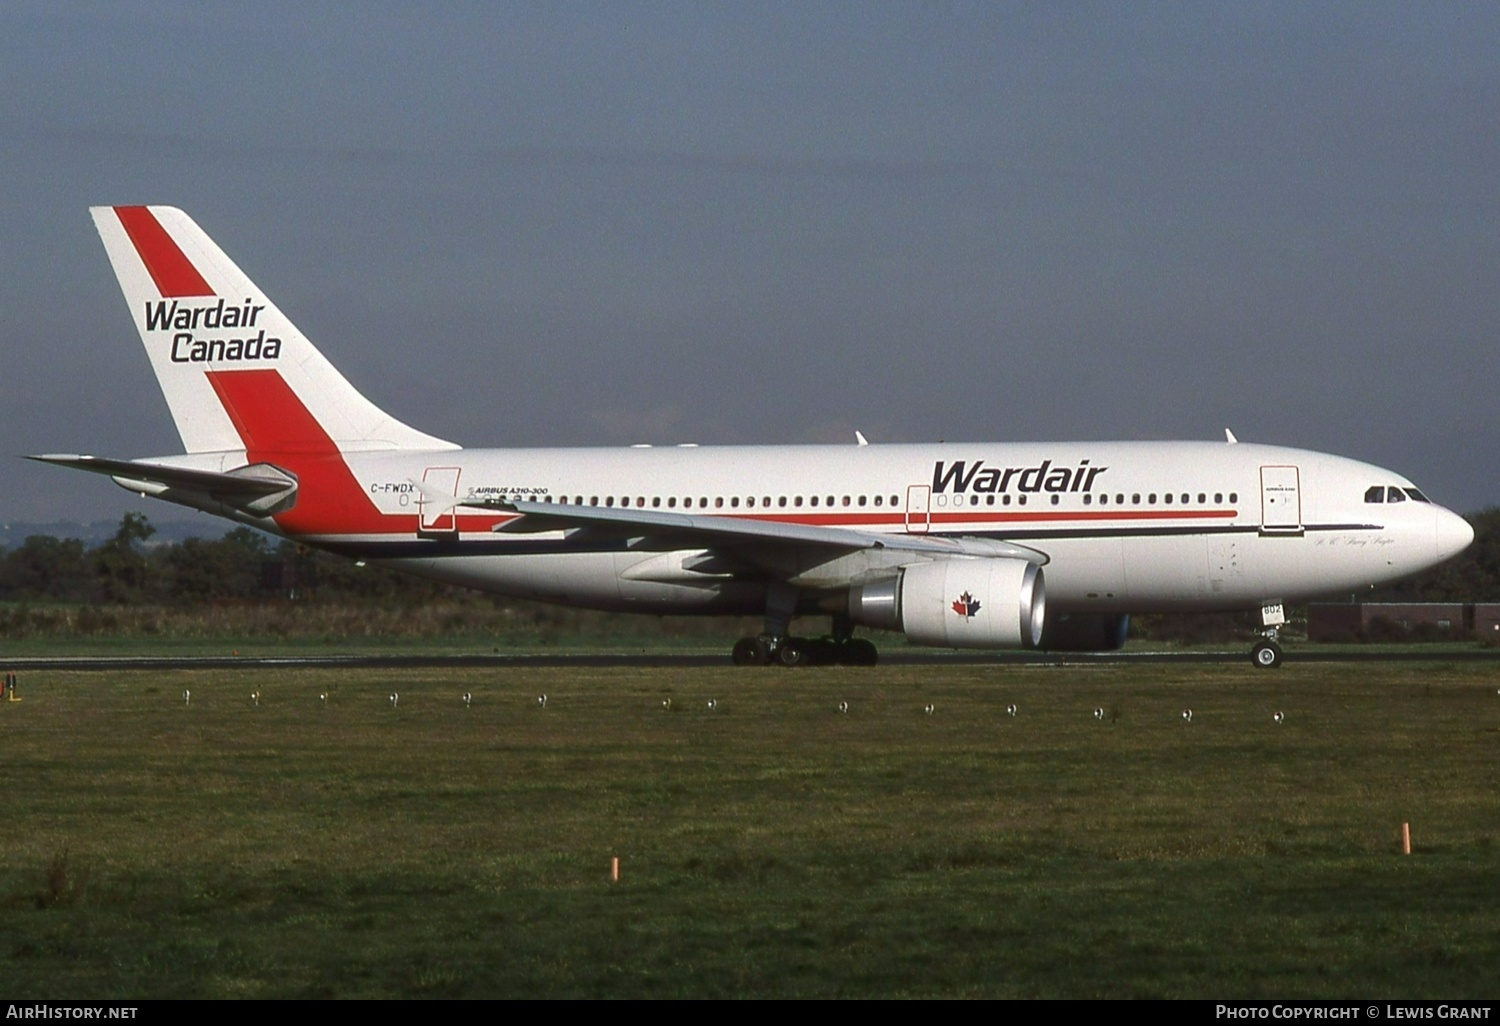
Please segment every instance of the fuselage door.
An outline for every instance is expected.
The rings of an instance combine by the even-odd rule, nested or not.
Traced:
[[[1262,466],[1261,471],[1262,511],[1262,530],[1267,533],[1290,534],[1300,534],[1302,529],[1299,468],[1295,466]]]
[[[419,499],[420,532],[426,534],[451,534],[457,531],[456,510],[453,506],[428,500],[425,492]],[[429,492],[456,496],[461,469],[457,467],[431,467],[424,470],[423,483]]]
[[[909,533],[928,533],[930,525],[930,486],[924,485],[908,486],[905,520],[906,530]]]

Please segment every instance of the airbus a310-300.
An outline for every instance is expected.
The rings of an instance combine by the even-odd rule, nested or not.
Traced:
[[[215,514],[334,553],[507,595],[598,609],[663,614],[762,615],[763,631],[732,646],[736,664],[874,663],[877,650],[855,627],[900,631],[914,644],[965,649],[1111,650],[1123,644],[1131,612],[1259,609],[1263,631],[1250,654],[1260,667],[1281,663],[1276,634],[1285,604],[1393,580],[1446,560],[1472,541],[1471,526],[1391,470],[1318,452],[1227,441],[915,444],[780,446],[467,449],[407,426],[365,399],[185,213],[164,206],[95,207],[91,212],[183,442],[184,454],[129,460],[58,454],[33,458],[108,475],[131,491]],[[815,641],[792,634],[794,617],[829,616],[832,633]]]

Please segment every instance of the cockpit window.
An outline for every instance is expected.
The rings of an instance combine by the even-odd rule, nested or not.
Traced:
[[[1387,502],[1393,503],[1406,501],[1406,497],[1400,488],[1392,486],[1387,488]]]
[[[1415,501],[1426,503],[1431,502],[1428,498],[1416,488],[1407,487],[1403,489],[1408,496]]]
[[[1365,492],[1364,501],[1367,503],[1384,503],[1385,488],[1382,486],[1372,486]]]

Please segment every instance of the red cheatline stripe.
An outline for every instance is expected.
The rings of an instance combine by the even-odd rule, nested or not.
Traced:
[[[1228,519],[1236,516],[1236,511],[1231,509],[1180,510],[1054,511],[1043,509],[1024,512],[982,512],[977,509],[971,512],[955,513],[930,513],[926,519],[932,523],[953,524],[984,523],[1047,523],[1063,521],[1121,521],[1207,519]],[[897,513],[768,514],[729,514],[726,518],[814,525],[864,526],[907,523],[906,514]],[[917,525],[924,522],[923,514],[913,513],[910,522]]]
[[[126,232],[161,294],[165,298],[211,296],[215,293],[146,206],[121,206],[114,209]]]

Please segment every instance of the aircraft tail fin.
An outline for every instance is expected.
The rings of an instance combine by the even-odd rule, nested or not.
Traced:
[[[327,451],[330,444],[339,451],[420,450],[457,449],[457,445],[420,432],[389,416],[357,391],[192,219],[179,209],[163,206],[101,206],[90,210],[187,452],[192,453],[242,450],[268,452]]]

